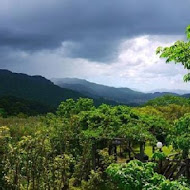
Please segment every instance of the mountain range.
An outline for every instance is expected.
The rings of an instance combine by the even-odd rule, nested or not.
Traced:
[[[4,98],[3,99],[3,106],[6,107],[6,101],[13,102],[8,106],[10,107],[15,100],[19,105],[23,104],[30,105],[32,114],[35,111],[34,108],[37,102],[41,106],[45,105],[44,109],[40,111],[41,112],[46,109],[51,111],[51,108],[55,109],[61,102],[69,98],[77,99],[81,97],[85,98],[92,98],[97,106],[103,103],[111,105],[126,104],[124,105],[135,106],[141,105],[145,103],[149,100],[169,94],[181,96],[175,93],[164,92],[146,93],[136,91],[129,88],[116,88],[90,82],[86,80],[74,78],[56,78],[49,80],[41,76],[30,76],[26,74],[18,73],[14,73],[10,71],[0,69],[0,99]],[[189,93],[182,96],[185,97],[189,97]]]
[[[12,97],[19,98],[23,100],[27,100],[35,102],[40,102],[38,103],[45,105],[53,107],[51,108],[56,108],[60,103],[60,102],[65,100],[69,98],[75,99],[75,100],[81,97],[86,98],[84,97],[89,97],[84,94],[80,94],[82,93],[69,89],[65,88],[62,88],[56,85],[51,81],[41,76],[30,76],[26,74],[18,73],[14,73],[10,71],[0,69],[0,98],[5,97]],[[113,105],[116,105],[117,103],[111,100],[105,100],[102,98],[98,97],[94,99],[95,104],[98,105],[105,103]],[[13,99],[11,98],[7,98],[11,100]]]
[[[149,100],[156,98],[161,96],[170,94],[171,95],[179,96],[179,94],[170,92],[163,92],[145,93],[136,91],[129,88],[119,88],[111,87],[103,85],[90,82],[86,80],[75,78],[61,78],[63,79],[58,78],[55,78],[51,79],[54,83],[55,84],[63,88],[65,88],[73,90],[81,93],[89,97],[94,98],[101,97],[106,99],[113,100],[113,101],[129,105],[135,106],[143,104]]]
[[[35,101],[40,102],[47,105],[56,106],[63,100],[67,99],[68,98],[73,98],[75,99],[79,97],[84,97],[84,95],[83,95],[78,92],[68,89],[64,89],[59,87],[55,85],[49,80],[41,76],[30,76],[25,74],[19,73],[14,73],[10,71],[6,70],[0,70],[0,96],[13,96],[26,99]]]

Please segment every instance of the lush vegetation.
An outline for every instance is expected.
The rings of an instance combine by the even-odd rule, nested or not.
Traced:
[[[148,146],[155,145],[157,141],[161,141],[167,145],[172,145],[174,149],[182,155],[188,157],[189,151],[189,143],[188,134],[190,115],[186,115],[174,123],[170,120],[162,116],[163,112],[153,107],[149,106],[141,108],[132,108],[125,106],[111,106],[104,104],[96,108],[92,99],[80,99],[77,101],[70,99],[62,102],[55,113],[50,113],[45,116],[30,117],[24,118],[14,117],[0,118],[0,142],[1,146],[0,153],[0,167],[1,173],[0,181],[1,189],[70,189],[76,190],[83,189],[87,190],[126,189],[189,189],[188,183],[184,180],[171,182],[161,175],[156,173],[155,164],[144,164],[139,161],[132,161],[127,164],[116,164],[117,159],[124,163],[135,156],[136,146],[146,143]],[[115,155],[113,142],[117,137],[125,140],[120,148],[121,154]],[[127,149],[133,150],[129,158]],[[187,139],[185,142],[180,139]]]
[[[173,61],[174,62],[177,64],[177,63],[181,63],[184,67],[185,69],[189,70],[190,68],[190,24],[186,29],[186,31],[187,41],[179,41],[175,42],[172,46],[168,47],[159,47],[157,50],[157,54],[160,54],[161,59],[162,58],[166,58],[166,62],[168,63]],[[187,73],[184,77],[184,81],[186,81],[186,82],[190,80],[190,73]]]
[[[84,97],[83,95],[77,92],[67,89],[63,89],[53,84],[52,82],[41,76],[31,76],[24,74],[17,73],[13,73],[7,70],[0,70],[0,87],[1,89],[0,93],[0,97],[5,96],[12,96],[24,99],[41,103],[55,108],[59,105],[61,101],[68,99],[66,98],[71,98],[76,99],[80,97]]]
[[[190,106],[190,101],[189,99],[178,96],[168,95],[164,95],[166,96],[159,97],[152,100],[150,100],[144,105],[151,106],[167,106],[173,104],[183,106]]]
[[[3,96],[5,97],[0,97],[0,115],[4,117],[11,116],[32,116],[46,114],[46,113],[55,111],[55,109],[50,106],[45,105],[38,102],[33,101],[15,97],[13,96]]]
[[[165,118],[166,119],[171,121],[172,122],[177,119],[178,119],[186,114],[190,112],[190,101],[188,98],[178,97],[180,96],[164,95],[166,96],[159,97],[149,101],[140,108],[137,108],[138,111],[151,115],[160,116]]]
[[[20,74],[14,74],[7,71],[1,71],[1,77],[0,84],[2,88],[1,95],[15,93],[15,97],[4,97],[0,99],[0,189],[5,190],[105,190],[190,190],[190,134],[190,103],[189,99],[169,95],[151,100],[141,107],[134,108],[123,105],[118,105],[113,101],[103,99],[95,99],[95,105],[92,99],[82,98],[77,99],[80,94],[70,90],[65,90],[55,85],[51,82],[41,77],[32,77]],[[173,61],[182,63],[186,69],[190,69],[189,54],[189,41],[185,42],[179,41],[170,47],[162,48],[158,48],[157,53],[161,53],[161,57],[167,58],[167,62]],[[67,99],[60,104],[56,111],[43,115],[48,111],[52,111],[49,107],[36,103],[36,100],[55,106],[62,100],[67,98],[68,95],[74,99]],[[187,27],[187,38],[190,39],[190,27]],[[184,79],[186,81],[190,79],[189,72]],[[113,105],[101,104],[103,100]],[[158,149],[156,150],[155,146],[158,141],[163,142],[158,144]],[[6,82],[11,80],[11,86]],[[119,89],[123,92],[127,89]],[[30,100],[22,100],[27,97]],[[159,147],[163,143],[164,148]],[[15,91],[18,86],[20,90]],[[23,98],[16,98],[18,96]]]
[[[164,176],[154,172],[155,164],[150,162],[151,163],[143,163],[139,161],[135,160],[136,161],[132,161],[128,164],[112,164],[107,168],[107,172],[108,174],[113,180],[116,184],[118,184],[119,189],[124,190],[173,190],[171,189],[187,190],[189,189],[189,185],[183,181],[171,181],[167,180]]]

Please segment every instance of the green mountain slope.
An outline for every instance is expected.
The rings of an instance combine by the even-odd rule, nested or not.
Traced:
[[[61,88],[58,86],[54,85],[51,81],[46,79],[46,78],[39,76],[29,76],[25,74],[13,73],[9,71],[5,70],[0,70],[0,96],[12,96],[21,98],[29,100],[35,101],[48,105],[55,107],[56,106],[62,101],[66,99],[71,98],[76,99],[80,97],[85,97],[81,93],[73,91],[73,90]]]
[[[190,100],[187,98],[177,96],[169,95],[164,95],[166,96],[159,97],[149,101],[144,105],[149,106],[167,106],[171,104],[173,104],[183,106],[189,106],[190,104]]]
[[[51,80],[57,85],[63,88],[66,88],[74,90],[84,94],[90,97],[100,97],[122,103],[130,105],[139,105],[143,104],[149,100],[154,99],[154,98],[169,94],[177,95],[177,94],[165,92],[148,93],[144,93],[132,90],[128,88],[119,88],[111,87],[94,83],[85,80],[74,78],[68,78],[56,79],[56,78]]]
[[[40,106],[48,112],[49,108],[54,108],[58,106],[60,102],[65,100],[69,98],[76,99],[81,97],[86,98],[90,97],[94,99],[95,106],[102,105],[100,104],[105,103],[111,105],[116,105],[121,104],[112,100],[106,99],[99,97],[92,97],[87,94],[84,95],[80,92],[75,91],[71,89],[63,88],[59,87],[49,80],[41,76],[30,76],[25,74],[15,73],[11,72],[7,70],[0,70],[0,101],[2,96],[4,102],[5,100],[4,96],[6,96],[6,105],[9,107],[11,104],[14,110],[15,109],[14,98],[17,103],[20,101],[18,111],[15,112],[18,113],[22,106],[24,109],[28,108],[28,114],[31,115],[29,112],[36,111],[40,113],[43,111],[40,108]],[[33,110],[34,105],[40,109],[37,110]],[[14,112],[12,109],[11,113]],[[5,105],[2,107],[6,107]],[[46,108],[43,106],[47,106]]]

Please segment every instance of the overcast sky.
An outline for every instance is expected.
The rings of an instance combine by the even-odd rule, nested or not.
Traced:
[[[95,82],[118,87],[128,87],[146,91],[162,88],[173,89],[185,89],[190,91],[190,83],[184,83],[182,79],[186,72],[181,65],[167,64],[157,56],[155,55],[155,51],[158,46],[168,46],[177,40],[181,40],[185,39],[184,31],[187,25],[190,24],[190,0],[0,0],[0,68],[17,72],[21,72],[33,75],[42,75],[48,78],[59,77],[72,77],[83,78]]]

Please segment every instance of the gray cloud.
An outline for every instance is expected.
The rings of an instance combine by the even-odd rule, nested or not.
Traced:
[[[102,84],[120,87],[126,87],[139,89],[143,91],[149,91],[155,88],[182,89],[190,90],[190,87],[188,83],[184,83],[182,79],[184,74],[186,74],[186,70],[184,70],[183,66],[179,64],[165,64],[165,61],[159,58],[155,53],[156,48],[159,46],[167,46],[177,40],[181,36],[163,36],[145,35],[126,40],[120,44],[117,59],[109,64],[104,64],[100,62],[94,62],[86,59],[72,58],[66,57],[64,53],[65,48],[72,48],[76,46],[76,44],[68,43],[63,44],[62,47],[54,50],[45,50],[29,52],[24,50],[17,50],[13,51],[9,48],[0,48],[0,58],[4,64],[0,68],[9,69],[16,72],[22,72],[32,75],[41,75],[50,78],[56,77],[60,78],[65,77],[71,77],[84,78],[91,81]]]
[[[98,0],[94,1],[86,0],[36,0],[32,1],[20,0],[0,0],[1,5],[0,10],[0,46],[30,51],[37,51],[45,49],[54,49],[60,47],[63,42],[70,42],[74,45],[68,47],[67,53],[69,57],[77,58],[75,57],[86,58],[90,60],[108,62],[114,59],[117,49],[119,43],[124,39],[133,37],[137,35],[148,34],[183,34],[185,27],[189,24],[190,18],[189,10],[190,4],[190,0],[161,0],[157,1],[149,0]]]
[[[183,82],[182,77],[186,72],[181,65],[165,64],[165,61],[160,59],[155,55],[155,51],[158,46],[167,46],[179,39],[184,39],[184,31],[190,20],[189,8],[190,4],[190,0],[161,0],[157,1],[149,0],[57,0],[0,0],[0,68],[8,69],[17,72],[21,72],[33,75],[42,75],[48,78],[57,77],[73,77],[84,78],[91,81],[108,85],[134,88],[144,90],[151,90],[155,87],[173,89],[173,88],[186,89],[190,89],[189,84]]]

